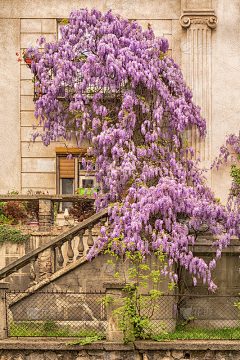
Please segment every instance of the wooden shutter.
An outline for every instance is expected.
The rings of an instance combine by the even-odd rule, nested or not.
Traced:
[[[60,177],[61,178],[74,178],[74,159],[73,157],[70,161],[66,158],[68,157],[60,157],[59,159]]]

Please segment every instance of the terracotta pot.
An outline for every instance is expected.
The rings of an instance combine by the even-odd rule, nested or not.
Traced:
[[[27,65],[31,65],[31,63],[32,59],[28,57],[25,57],[25,61]]]
[[[30,226],[39,226],[39,222],[35,221],[31,221],[27,224]]]
[[[62,228],[63,227],[56,225],[58,226],[53,226],[52,225],[51,230],[61,230]]]

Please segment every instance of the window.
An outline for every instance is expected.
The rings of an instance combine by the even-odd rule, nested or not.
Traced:
[[[99,187],[97,185],[96,179],[94,175],[90,175],[87,177],[85,177],[86,171],[85,169],[84,171],[81,161],[81,159],[78,164],[78,187],[81,188],[85,188],[83,189],[90,188],[95,188]]]
[[[70,160],[67,159],[67,156],[59,156],[58,162],[59,164],[59,193],[62,194],[74,194],[75,192],[75,159],[73,158]],[[64,211],[66,207],[69,208],[71,204],[68,202],[64,202],[62,205],[62,211]]]
[[[56,179],[57,183],[57,194],[73,194],[77,193],[78,189],[95,188],[99,187],[96,181],[94,173],[86,177],[87,170],[83,169],[81,161],[82,157],[86,154],[87,149],[69,148],[56,148],[57,164],[57,175]],[[60,210],[63,211],[67,208],[70,208],[71,203],[67,202],[63,202]],[[74,157],[69,161],[67,157],[70,153]]]

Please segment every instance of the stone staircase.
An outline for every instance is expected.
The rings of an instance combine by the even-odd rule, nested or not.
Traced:
[[[57,236],[53,239],[35,249],[8,265],[0,269],[0,280],[2,280],[29,264],[29,280],[28,292],[33,292],[40,289],[48,284],[52,283],[75,269],[80,265],[88,262],[86,257],[87,253],[94,244],[93,231],[94,226],[101,224],[102,226],[106,223],[108,214],[107,209],[105,209],[100,212],[83,221],[79,224],[64,232]],[[74,254],[72,243],[77,241],[77,254]],[[66,256],[62,256],[64,252],[62,250],[64,246],[67,246]]]

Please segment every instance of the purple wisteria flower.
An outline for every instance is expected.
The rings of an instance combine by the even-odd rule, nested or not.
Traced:
[[[206,121],[200,114],[200,109],[192,102],[192,94],[183,79],[181,71],[177,63],[167,56],[168,42],[166,38],[156,38],[151,28],[145,32],[137,22],[123,19],[118,15],[114,16],[110,10],[105,15],[95,9],[90,11],[84,9],[72,11],[69,17],[69,23],[61,27],[61,39],[48,43],[41,37],[39,44],[45,44],[43,51],[32,47],[27,50],[27,55],[35,59],[30,67],[36,75],[37,85],[42,95],[35,103],[35,116],[43,127],[42,140],[47,147],[51,141],[57,141],[75,136],[79,147],[85,138],[89,139],[91,145],[88,150],[89,160],[82,159],[82,165],[90,171],[94,162],[97,180],[104,191],[96,194],[95,204],[98,211],[107,206],[109,215],[109,228],[101,227],[101,234],[88,254],[89,259],[95,256],[111,242],[111,251],[123,256],[126,251],[139,251],[144,255],[153,252],[164,252],[168,258],[168,266],[161,271],[176,282],[179,277],[171,271],[175,262],[186,268],[193,276],[193,285],[200,277],[213,291],[217,288],[211,279],[211,271],[216,265],[215,258],[208,265],[204,260],[193,255],[188,246],[194,246],[195,235],[204,224],[215,237],[216,258],[220,258],[222,250],[230,243],[230,235],[240,236],[239,213],[220,204],[205,184],[205,180],[194,159],[194,150],[188,146],[185,136],[185,131],[193,126],[203,138],[206,133]],[[228,149],[223,147],[221,151],[222,156],[218,162],[227,161]],[[240,149],[240,139],[230,138],[228,144],[233,144]]]

